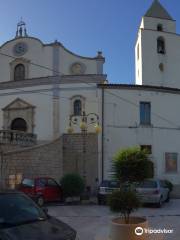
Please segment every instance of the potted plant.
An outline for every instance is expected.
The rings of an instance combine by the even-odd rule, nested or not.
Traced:
[[[140,217],[132,217],[131,213],[140,207],[140,200],[136,194],[135,187],[135,183],[140,182],[147,178],[153,177],[153,164],[148,158],[148,153],[144,150],[137,147],[127,148],[120,151],[116,154],[113,160],[113,165],[115,176],[121,183],[120,190],[111,194],[108,202],[110,207],[113,212],[117,212],[121,214],[121,216],[114,219],[112,219],[110,235],[110,239],[115,240],[119,240],[120,238],[124,240],[142,240],[146,239],[146,234],[139,235],[134,233],[136,229],[140,231],[143,229],[148,227],[147,219]]]
[[[80,197],[84,190],[85,185],[84,182],[83,178],[78,174],[74,173],[70,173],[63,176],[61,180],[61,185],[63,193],[64,199],[65,197],[66,202],[78,202],[80,201]]]

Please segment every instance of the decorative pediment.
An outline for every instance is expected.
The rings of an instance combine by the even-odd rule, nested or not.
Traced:
[[[30,63],[30,60],[26,59],[22,57],[18,58],[17,58],[10,62],[10,65],[14,66],[13,67],[18,64],[23,63],[21,64]]]
[[[6,108],[1,109],[4,111],[15,110],[19,109],[17,110],[24,109],[34,108],[36,107],[27,102],[19,98],[18,98],[16,99],[5,107]]]

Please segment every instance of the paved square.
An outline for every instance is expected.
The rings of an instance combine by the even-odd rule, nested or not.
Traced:
[[[107,206],[89,205],[78,205],[76,206],[48,206],[49,214],[56,217],[61,220],[67,223],[75,229],[77,230],[79,239],[82,240],[95,240],[97,236],[101,236],[105,232],[107,233],[109,230],[109,225],[112,217],[114,216]],[[134,215],[141,216],[146,216],[148,220],[150,227],[158,229],[159,228],[173,229],[174,230],[173,234],[168,234],[164,235],[164,240],[178,240],[180,235],[180,200],[172,200],[168,203],[165,203],[162,208],[159,209],[152,206],[139,209]],[[157,239],[161,239],[157,235],[152,238]]]

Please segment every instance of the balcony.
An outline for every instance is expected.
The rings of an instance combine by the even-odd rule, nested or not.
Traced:
[[[23,132],[14,130],[0,130],[0,144],[6,144],[19,145],[25,147],[32,146],[36,144],[37,142],[37,135],[30,133]]]

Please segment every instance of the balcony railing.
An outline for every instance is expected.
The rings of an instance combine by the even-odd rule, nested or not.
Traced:
[[[0,130],[0,143],[5,144],[9,144],[25,146],[31,146],[36,144],[37,140],[37,135],[14,130]]]

